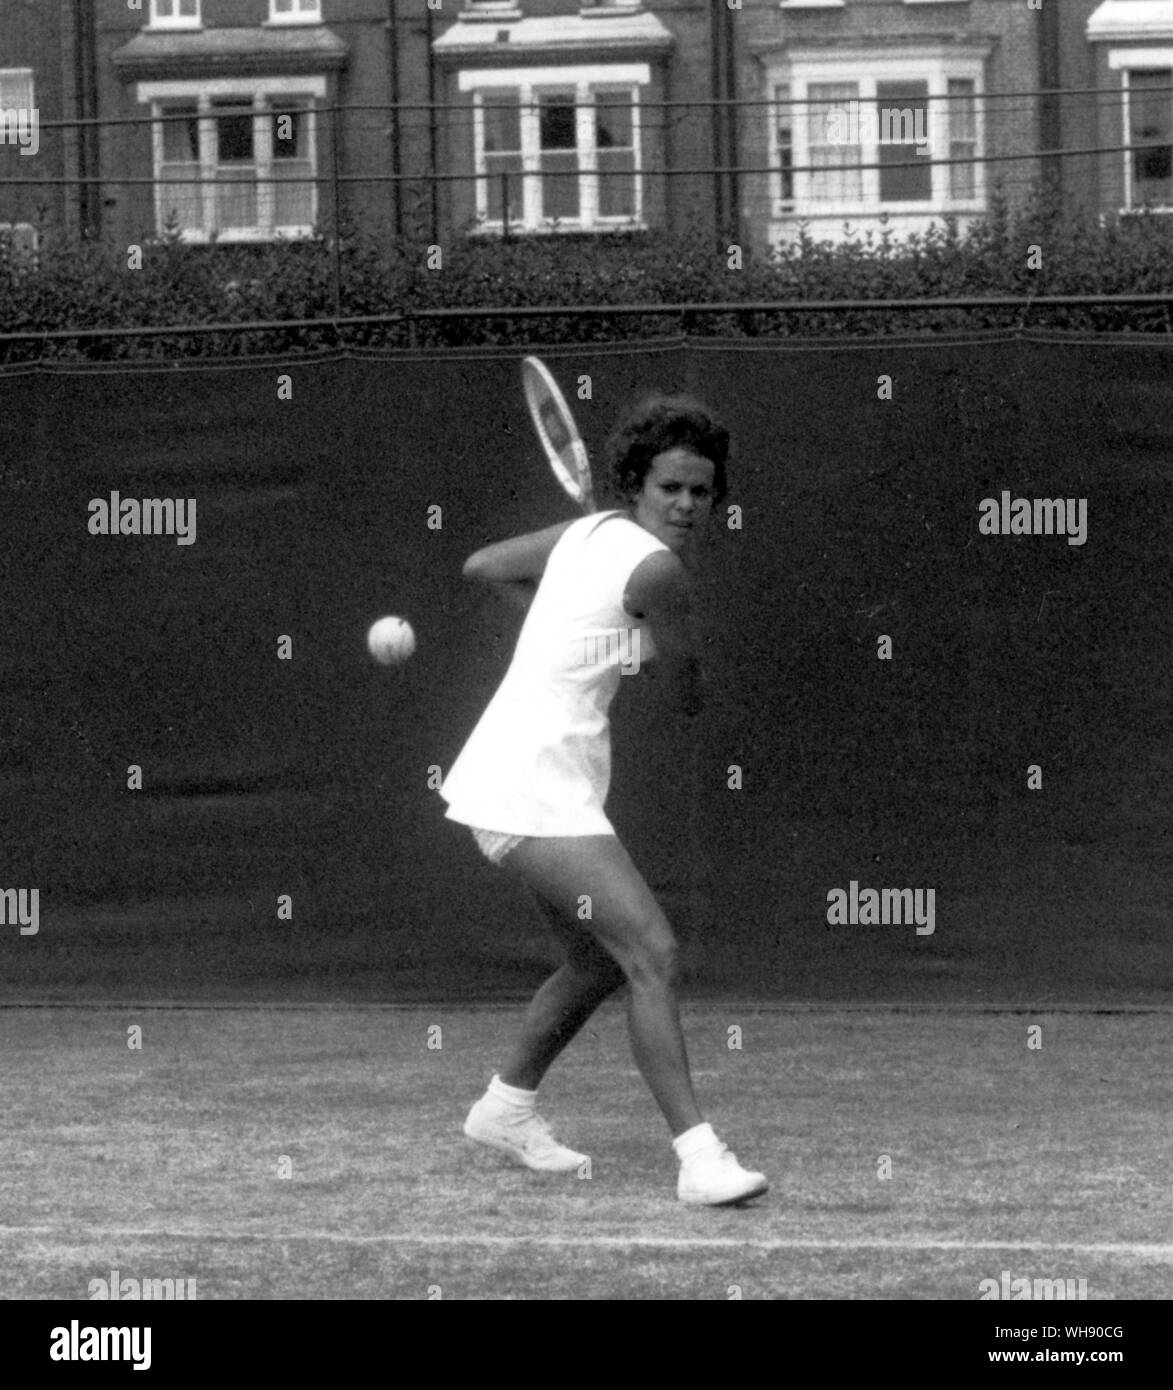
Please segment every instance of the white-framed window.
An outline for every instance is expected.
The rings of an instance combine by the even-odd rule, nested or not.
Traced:
[[[647,64],[597,65],[585,68],[503,70],[460,74],[461,90],[473,92],[477,222],[488,231],[604,230],[643,225],[643,191],[641,173],[640,90],[651,78]]]
[[[201,28],[201,0],[150,0],[150,26],[160,28]]]
[[[1125,209],[1131,211],[1173,209],[1173,54],[1168,66],[1138,66],[1124,68],[1122,76],[1124,93]]]
[[[978,211],[985,203],[983,111],[984,65],[981,55],[912,54],[882,58],[842,52],[836,56],[795,54],[790,63],[776,68],[770,137],[774,204],[778,215],[856,217],[881,215]]]
[[[19,112],[32,111],[35,107],[34,84],[34,74],[32,68],[0,68],[0,111],[11,112]]]
[[[33,69],[0,69],[0,149],[7,147],[19,148],[21,155],[36,155],[40,142],[40,116],[35,106]]]
[[[322,22],[321,0],[270,0],[269,22],[275,24],[292,24],[307,23],[318,24]]]
[[[317,139],[315,101],[326,96],[325,78],[297,77],[139,83],[139,100],[150,103],[153,115],[156,222],[160,231],[176,222],[186,240],[261,240],[312,235],[317,218]]]

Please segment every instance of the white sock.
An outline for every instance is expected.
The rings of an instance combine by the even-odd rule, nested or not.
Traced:
[[[702,1122],[673,1139],[673,1147],[682,1164],[717,1145],[719,1141],[711,1125],[707,1122]]]
[[[525,1090],[510,1086],[500,1080],[495,1073],[488,1087],[487,1094],[493,1097],[502,1111],[513,1118],[522,1118],[534,1112],[537,1092]]]

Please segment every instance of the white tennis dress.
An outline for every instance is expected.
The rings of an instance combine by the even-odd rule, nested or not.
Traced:
[[[609,709],[623,671],[634,672],[653,655],[650,636],[623,608],[623,594],[632,573],[647,555],[669,548],[621,511],[590,515],[572,524],[556,542],[525,620],[508,672],[441,787],[449,818],[473,827],[519,836],[578,836],[616,833],[603,810],[611,774]]]

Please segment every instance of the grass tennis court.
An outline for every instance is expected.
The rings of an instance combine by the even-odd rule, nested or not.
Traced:
[[[1033,1011],[685,1003],[684,1023],[703,1106],[743,1161],[766,1170],[774,1186],[763,1202],[742,1210],[689,1210],[677,1204],[668,1134],[629,1057],[622,1008],[609,1004],[551,1072],[541,1102],[561,1138],[592,1155],[590,1178],[533,1175],[467,1143],[459,1127],[501,1053],[520,1006],[6,1007],[0,1010],[4,1056],[0,1247],[8,1298],[85,1299],[92,1278],[196,1278],[199,1299],[274,1298],[525,1299],[728,1299],[734,1285],[745,1299],[977,1299],[982,1278],[1086,1279],[1088,1299],[1167,1298],[1173,1282],[1173,1218],[1168,1207],[1169,1011]],[[1042,1027],[1042,1049],[1027,1050],[1029,1026]],[[128,1028],[142,1027],[142,1051],[128,1050]],[[891,1179],[877,1177],[882,1155],[891,1157]],[[741,1050],[728,1048],[731,1027],[741,1028]]]

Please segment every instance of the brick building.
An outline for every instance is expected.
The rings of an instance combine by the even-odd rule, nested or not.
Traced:
[[[901,235],[952,214],[963,224],[986,209],[995,186],[1018,198],[1049,176],[1072,204],[1106,212],[1173,205],[1173,0],[1062,0],[1033,10],[1025,0],[739,0],[564,0],[3,0],[0,20],[0,220],[92,227],[129,242],[171,223],[192,240],[252,241],[305,236],[335,223],[335,209],[379,234],[599,233],[624,228],[697,226],[761,245],[787,240],[803,226],[818,238],[888,228]],[[13,116],[31,106],[41,119],[38,156],[20,153]]]
[[[1060,83],[1065,88],[1062,142],[1065,149],[1103,151],[1093,155],[1074,156],[1064,160],[1064,193],[1070,203],[1104,214],[1173,210],[1173,0],[1065,0],[1060,9],[1061,35]]]
[[[793,237],[804,224],[815,238],[843,236],[846,225],[857,231],[879,228],[881,215],[896,235],[922,230],[948,213],[963,226],[986,207],[996,184],[1012,198],[1038,181],[1042,165],[1033,155],[1044,147],[1044,111],[1038,95],[1055,33],[1047,15],[1010,0],[785,0],[764,6],[745,0],[738,27],[737,95],[759,104],[743,108],[739,164],[771,173],[743,175],[741,197],[744,215],[771,243]]]
[[[104,175],[102,218],[107,231],[131,240],[171,222],[191,240],[242,241],[304,236],[334,223],[334,198],[347,218],[386,232],[583,232],[713,220],[712,106],[683,107],[709,94],[712,31],[727,9],[687,0],[648,5],[592,0],[523,0],[524,10],[505,0],[394,0],[143,0],[137,12],[121,0],[95,0],[90,60],[103,126],[97,157]]]
[[[67,148],[65,134],[58,124],[66,110],[67,57],[62,29],[62,8],[56,3],[46,7],[33,0],[5,0],[0,7],[0,229],[19,227],[18,242],[31,241],[33,228],[45,220],[60,221],[64,215],[65,198],[63,186],[42,180],[60,179],[77,167]]]

